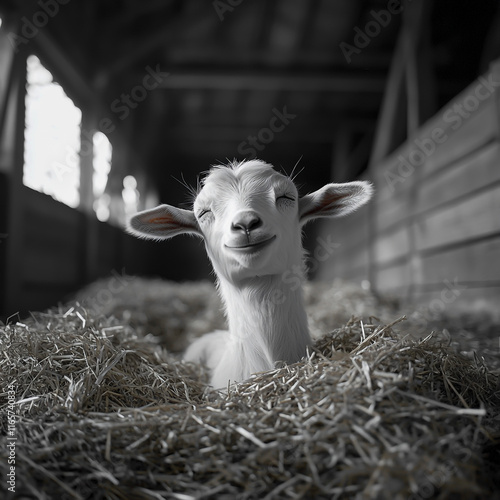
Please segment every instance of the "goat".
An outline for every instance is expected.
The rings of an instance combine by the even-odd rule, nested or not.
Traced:
[[[271,165],[258,160],[251,160],[212,167],[199,185],[192,211],[164,205],[137,213],[128,220],[127,232],[139,237],[157,240],[167,239],[180,234],[190,234],[202,237],[217,278],[217,286],[225,307],[229,331],[217,331],[204,335],[189,346],[184,356],[184,360],[205,363],[211,372],[211,385],[217,388],[227,387],[229,383],[244,380],[254,373],[274,368],[277,362],[293,363],[301,360],[311,342],[302,293],[302,283],[305,279],[305,252],[302,245],[302,226],[309,221],[321,217],[335,217],[349,214],[370,199],[372,192],[371,184],[365,181],[357,181],[341,184],[327,184],[319,190],[301,197],[292,179],[276,171]]]

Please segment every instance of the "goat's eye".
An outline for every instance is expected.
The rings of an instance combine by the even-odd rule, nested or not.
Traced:
[[[295,201],[295,197],[292,197],[294,196],[287,194],[283,194],[285,195],[281,195],[276,198],[276,203],[284,206],[288,206],[292,205]]]
[[[199,211],[197,215],[198,219],[200,220],[207,216],[207,215],[211,213],[211,210],[209,209],[203,209]]]

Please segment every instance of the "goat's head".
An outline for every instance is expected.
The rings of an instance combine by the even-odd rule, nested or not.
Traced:
[[[319,217],[333,217],[347,214],[368,201],[371,195],[370,183],[360,181],[343,184],[328,184],[317,191],[299,198],[297,188],[289,177],[274,170],[272,166],[257,160],[212,168],[204,179],[194,201],[193,210],[186,210],[164,205],[135,214],[128,222],[128,231],[136,236],[152,239],[167,239],[178,234],[189,233],[204,237],[207,252],[218,275],[232,282],[260,276],[281,274],[302,260],[301,228],[304,223]]]

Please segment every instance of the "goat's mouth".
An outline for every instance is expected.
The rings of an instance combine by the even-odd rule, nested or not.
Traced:
[[[276,235],[274,235],[267,239],[257,242],[251,242],[243,245],[233,246],[225,245],[226,248],[233,250],[242,252],[249,253],[255,252],[265,247],[271,243],[276,239]]]

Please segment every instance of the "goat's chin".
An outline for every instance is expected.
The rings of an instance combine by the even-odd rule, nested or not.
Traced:
[[[286,270],[282,260],[276,261],[276,254],[268,248],[263,248],[257,252],[245,253],[232,251],[230,248],[225,250],[226,259],[224,261],[224,269],[217,269],[218,273],[224,276],[231,282],[236,283],[247,279],[265,276],[280,274]]]

